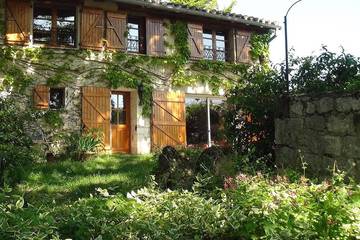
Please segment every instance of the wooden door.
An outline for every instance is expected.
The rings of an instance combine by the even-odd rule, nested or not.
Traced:
[[[152,128],[152,146],[153,150],[155,150],[167,146],[186,146],[186,127],[185,104],[185,94],[181,92],[167,92],[157,91],[153,93],[153,105]]]
[[[106,88],[90,87],[82,87],[82,121],[84,130],[96,129],[102,132],[103,138],[103,143],[106,150],[110,150],[110,105],[109,107],[110,99],[110,90]]]
[[[130,116],[130,92],[112,92],[111,97],[111,126],[112,152],[130,153],[130,125],[131,121]]]

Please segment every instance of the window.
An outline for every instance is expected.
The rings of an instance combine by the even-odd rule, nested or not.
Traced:
[[[49,107],[51,109],[60,109],[65,107],[65,89],[63,88],[50,88],[50,92]]]
[[[76,38],[75,23],[76,7],[62,7],[40,6],[35,5],[34,9],[33,28],[33,39],[35,43],[46,44],[53,46],[75,47]]]
[[[129,17],[128,19],[128,23],[127,27],[128,29],[127,44],[127,49],[129,52],[140,53],[144,53],[146,52],[145,45],[145,24],[144,19],[140,18]]]
[[[204,57],[205,59],[210,60],[225,61],[226,59],[226,40],[225,33],[211,30],[204,30],[203,36],[204,46]]]
[[[111,124],[115,125],[119,125],[126,124],[126,117],[125,100],[124,95],[120,94],[112,94],[111,97],[111,105],[112,109],[111,114]]]

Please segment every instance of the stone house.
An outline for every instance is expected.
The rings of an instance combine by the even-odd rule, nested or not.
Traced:
[[[186,145],[185,99],[189,97],[207,99],[223,98],[226,88],[219,80],[231,82],[236,78],[236,66],[243,64],[251,64],[250,49],[251,36],[257,34],[274,34],[279,27],[275,23],[252,17],[218,11],[209,11],[170,3],[151,0],[65,0],[61,1],[41,0],[0,0],[0,38],[2,69],[0,75],[3,91],[17,96],[26,106],[33,107],[48,116],[60,117],[62,124],[44,127],[40,133],[34,133],[34,138],[41,142],[50,141],[54,147],[56,133],[67,133],[95,128],[100,129],[104,136],[104,143],[108,151],[138,154],[145,154],[154,149],[168,145]],[[225,66],[224,71],[214,70],[216,66]]]

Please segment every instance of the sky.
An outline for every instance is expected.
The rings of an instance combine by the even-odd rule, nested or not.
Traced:
[[[342,46],[347,53],[360,57],[360,0],[304,0],[295,6],[290,12],[288,16],[288,33],[289,49],[294,48],[296,56],[306,56],[318,53],[322,45],[326,45],[329,50],[340,53]],[[275,64],[284,61],[285,55],[284,24],[284,16],[287,10],[296,0],[238,0],[236,6],[233,11],[240,14],[262,18],[278,22],[282,29],[277,32],[277,38],[271,42],[271,59]],[[218,0],[220,9],[232,1],[230,0]]]

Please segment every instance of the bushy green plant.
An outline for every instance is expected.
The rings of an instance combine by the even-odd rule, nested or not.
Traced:
[[[81,133],[74,132],[71,135],[67,137],[67,153],[72,157],[78,160],[85,160],[86,156],[86,154],[90,154],[99,151],[103,144],[102,139],[104,138],[101,136],[101,132],[100,132],[95,129],[93,129],[87,132]]]
[[[28,134],[28,127],[34,117],[31,112],[20,108],[18,104],[10,99],[4,99],[0,98],[0,171],[0,186],[5,183],[12,184],[20,180],[22,175],[27,167],[35,160],[35,153],[32,148],[32,141]]]
[[[235,151],[241,155],[246,155],[254,149],[255,151],[250,156],[252,161],[260,158],[266,155],[273,154],[273,150],[275,133],[274,124],[275,115],[280,97],[283,92],[283,81],[277,72],[259,66],[249,69],[244,75],[244,79],[247,79],[247,83],[236,87],[230,91],[228,98],[229,109],[226,115],[226,134]]]

